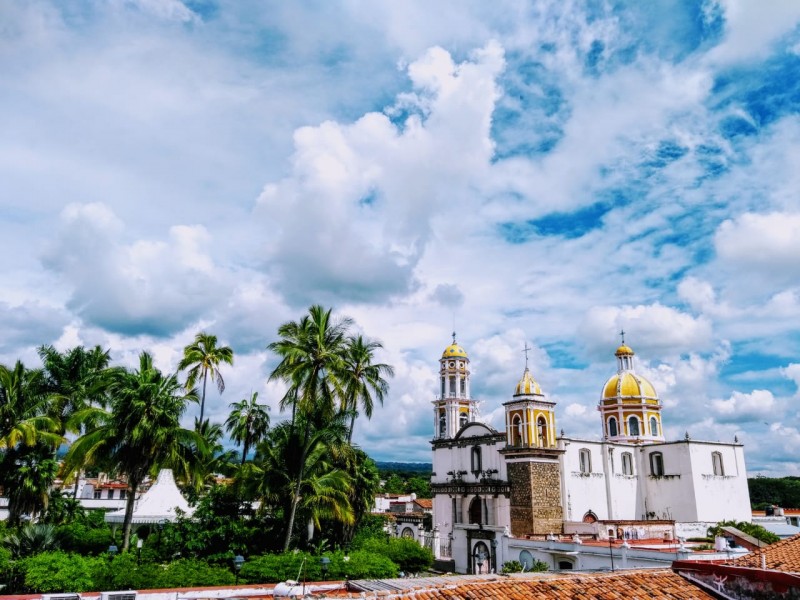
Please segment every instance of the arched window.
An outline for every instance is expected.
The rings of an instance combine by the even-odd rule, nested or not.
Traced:
[[[449,396],[451,397],[455,397],[456,395],[456,378],[454,375],[449,377]]]
[[[440,437],[444,437],[446,432],[446,417],[444,413],[442,413],[439,418],[439,435]]]
[[[650,418],[650,431],[652,436],[657,436],[659,435],[658,424],[657,418],[654,416]]]
[[[481,447],[476,446],[471,449],[471,471],[476,475],[482,471],[482,464]]]
[[[639,421],[637,417],[631,416],[628,421],[629,425],[629,432],[628,432],[630,436],[639,436],[640,434]]]
[[[461,397],[466,397],[466,379],[461,377],[460,382],[460,393]]]
[[[541,416],[537,418],[538,441],[539,447],[545,447],[548,445],[547,430],[547,426],[545,418]]]
[[[444,376],[442,376],[441,379],[441,397],[444,398],[446,397],[446,381]]]
[[[722,454],[719,452],[712,452],[712,458],[713,474],[717,476],[724,476],[724,468]]]
[[[622,471],[623,475],[629,476],[633,475],[633,467],[632,454],[629,452],[623,452],[622,455]]]
[[[483,503],[480,497],[475,496],[470,503],[468,511],[470,524],[483,524],[482,515],[482,509]]]
[[[580,473],[591,473],[591,455],[589,449],[581,449],[579,453]]]
[[[609,437],[616,437],[618,434],[617,419],[611,416],[608,421],[608,433]]]
[[[598,520],[596,516],[592,511],[588,511],[583,517],[582,522],[587,523],[594,523]]]
[[[559,560],[558,563],[558,569],[561,570],[571,570],[573,569],[573,565],[572,561],[566,560]]]
[[[512,446],[521,446],[523,442],[523,436],[522,421],[519,415],[517,415],[513,418],[512,435]]]
[[[469,417],[467,412],[461,412],[459,416],[459,427],[461,428],[465,426],[468,422]]]
[[[650,455],[650,459],[651,475],[654,476],[659,477],[664,475],[664,469],[663,456],[661,452],[652,452]]]

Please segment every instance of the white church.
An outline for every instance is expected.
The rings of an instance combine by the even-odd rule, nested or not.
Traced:
[[[551,569],[604,568],[610,551],[602,549],[606,557],[592,562],[590,544],[608,540],[613,566],[614,543],[620,544],[616,565],[643,566],[636,562],[636,539],[674,540],[676,558],[690,551],[681,542],[688,537],[705,535],[706,527],[722,520],[750,521],[751,513],[743,448],[740,443],[704,442],[687,438],[674,441],[665,440],[662,424],[662,404],[652,384],[636,372],[633,350],[624,343],[616,350],[617,370],[601,387],[598,408],[603,439],[580,439],[556,434],[555,403],[543,392],[527,365],[509,400],[505,404],[505,431],[498,431],[478,420],[477,403],[470,394],[470,361],[466,352],[453,335],[453,343],[445,349],[440,360],[440,392],[434,403],[433,473],[432,478],[434,532],[457,572],[477,573],[498,570],[507,560],[545,559]]]

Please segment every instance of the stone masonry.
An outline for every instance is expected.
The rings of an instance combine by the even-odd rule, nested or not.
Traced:
[[[510,462],[507,466],[510,489],[510,510],[511,532],[515,537],[531,534],[561,533],[563,528],[563,513],[561,501],[559,466],[557,461],[539,459],[534,461]]]

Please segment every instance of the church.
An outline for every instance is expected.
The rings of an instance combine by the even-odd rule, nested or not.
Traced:
[[[566,539],[625,540],[656,537],[676,540],[705,535],[706,527],[723,520],[750,521],[751,513],[743,447],[736,439],[731,443],[699,441],[691,439],[665,440],[662,419],[662,403],[652,383],[636,372],[634,351],[623,342],[615,351],[616,371],[599,387],[599,440],[581,439],[557,434],[555,407],[526,365],[505,406],[505,431],[498,431],[478,420],[476,400],[471,397],[470,359],[453,334],[453,340],[440,357],[440,390],[433,404],[434,425],[432,490],[434,528],[446,543],[456,571],[475,573],[499,569],[503,562],[519,558],[509,554],[509,540]],[[566,556],[555,568],[573,568],[575,561]]]

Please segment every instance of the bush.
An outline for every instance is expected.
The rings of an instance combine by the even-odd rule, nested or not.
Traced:
[[[363,550],[387,557],[406,573],[416,573],[429,569],[433,563],[434,558],[431,551],[421,546],[414,539],[398,538],[380,539],[374,538],[365,542],[362,546]]]
[[[230,585],[234,583],[235,577],[230,568],[211,565],[208,562],[196,559],[180,559],[164,565],[150,562],[143,562],[139,564],[135,553],[125,553],[115,556],[111,562],[102,561],[102,566],[94,572],[96,587],[104,589],[135,589],[139,590],[163,588],[203,586],[215,586]]]
[[[732,520],[728,521],[723,521],[718,523],[714,526],[708,528],[707,533],[710,538],[720,535],[726,535],[721,527],[731,526],[765,543],[770,544],[780,541],[780,537],[759,525],[748,522],[736,522]]]
[[[24,585],[27,591],[42,593],[61,592],[70,593],[84,592],[94,588],[94,573],[97,569],[100,558],[85,557],[60,551],[46,552],[21,560],[20,567],[24,575]]]
[[[56,528],[56,536],[60,543],[60,548],[65,551],[78,553],[84,555],[98,555],[106,552],[109,546],[114,543],[111,529],[105,523],[102,527],[96,528],[80,523],[62,525]]]
[[[321,566],[321,557],[303,552],[290,552],[282,554],[272,554],[255,557],[245,563],[241,570],[240,579],[248,583],[258,584],[263,583],[275,583],[288,580],[307,581],[321,581],[323,577]],[[349,560],[345,560],[345,554],[339,551],[324,555],[330,559],[327,578],[331,580],[381,578],[397,577],[398,566],[386,557],[365,551],[356,551],[349,555]]]
[[[522,572],[523,566],[520,562],[515,560],[505,562],[502,566],[501,573],[504,574],[517,573]]]

